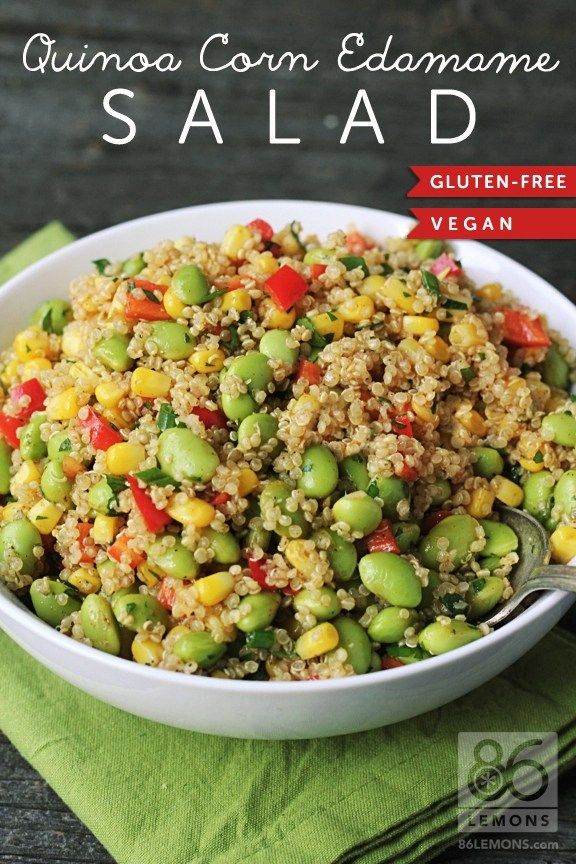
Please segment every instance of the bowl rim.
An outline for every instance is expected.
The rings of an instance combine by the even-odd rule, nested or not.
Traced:
[[[568,596],[567,592],[556,590],[543,593],[526,609],[487,636],[454,651],[428,658],[425,663],[418,663],[341,678],[298,681],[261,681],[241,679],[223,679],[206,676],[186,675],[179,672],[146,666],[124,658],[111,655],[62,635],[32,613],[4,586],[0,584],[0,610],[18,626],[74,655],[107,667],[113,672],[130,672],[152,684],[172,681],[182,686],[207,691],[241,692],[247,695],[273,694],[278,695],[294,694],[294,685],[305,683],[309,687],[327,692],[336,690],[361,688],[387,680],[395,681],[401,678],[416,678],[430,671],[444,669],[459,660],[468,660],[490,647],[495,648],[557,606]],[[393,218],[406,229],[414,220],[404,214],[346,203],[300,199],[269,198],[217,202],[182,207],[147,215],[113,225],[76,240],[29,266],[0,286],[0,299],[39,273],[48,265],[54,264],[98,240],[115,233],[151,225],[162,217],[183,217],[188,213],[200,214],[204,211],[226,211],[235,206],[261,208],[276,206],[344,209],[350,213],[350,221],[363,214],[371,218],[377,215]],[[498,263],[512,265],[532,280],[536,280],[547,293],[552,292],[572,316],[576,314],[575,305],[543,278],[508,256],[477,241],[465,240],[452,243],[459,250],[473,249],[487,254]]]

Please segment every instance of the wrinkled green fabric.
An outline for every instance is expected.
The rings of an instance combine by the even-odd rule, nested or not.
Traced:
[[[181,731],[142,720],[101,703],[55,677],[0,633],[0,728],[76,814],[85,822],[120,864],[380,864],[426,861],[457,838],[457,732],[462,731],[558,731],[560,768],[568,766],[576,758],[576,675],[576,638],[558,628],[506,672],[474,692],[445,707],[394,726],[346,737],[292,742],[259,742],[227,739]],[[29,261],[52,250],[27,241]],[[65,229],[50,228],[56,245],[64,245]]]
[[[26,239],[0,259],[0,284],[11,278],[26,267],[74,240],[74,236],[59,222],[51,222]]]

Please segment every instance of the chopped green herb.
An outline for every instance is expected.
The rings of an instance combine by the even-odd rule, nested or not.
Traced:
[[[52,316],[53,312],[52,308],[50,307],[45,314],[42,319],[41,324],[42,329],[46,332],[51,333],[53,332]]]
[[[250,649],[261,649],[270,650],[274,644],[275,638],[273,631],[263,630],[256,630],[246,635],[246,647]]]
[[[480,352],[479,354],[479,358],[482,362],[483,361],[486,359],[486,355],[485,352]]]
[[[70,439],[66,437],[62,442],[59,447],[59,452],[70,452],[72,449],[72,444]]]
[[[444,594],[442,598],[442,604],[452,616],[466,614],[469,608],[469,605],[461,595],[455,592]]]
[[[468,367],[460,368],[460,372],[464,381],[468,382],[472,380],[476,377],[476,373],[472,368]]]
[[[228,328],[230,334],[230,338],[228,342],[222,346],[231,354],[238,350],[242,346],[238,334],[238,328],[234,325],[230,325]]]
[[[148,485],[152,485],[160,487],[171,486],[179,488],[181,484],[168,474],[158,468],[152,468],[137,473],[135,474],[136,478]]]
[[[540,450],[538,450],[535,454],[533,458],[534,463],[539,464],[541,464],[544,460],[544,456]]]
[[[422,269],[420,271],[423,285],[429,293],[436,297],[440,297],[440,284],[436,276],[428,270]]]
[[[144,294],[148,300],[155,303],[160,304],[160,301],[156,296],[153,291],[151,291],[148,289],[142,289]]]
[[[369,485],[366,490],[368,495],[373,498],[378,497],[379,493],[378,485],[377,485],[376,481],[372,481]]]
[[[178,427],[179,428],[184,428],[185,424],[181,422],[177,421],[176,415],[171,405],[167,402],[161,404],[157,418],[157,424],[160,432],[166,431],[166,429]]]
[[[454,300],[453,298],[445,297],[442,301],[442,306],[447,309],[464,310],[468,310],[468,306],[465,302]]]
[[[473,592],[477,595],[484,587],[487,581],[483,578],[478,578],[471,581],[470,586]]]
[[[97,259],[92,261],[100,275],[104,274],[105,270],[111,263],[109,259],[105,258]]]
[[[359,267],[362,268],[365,277],[367,277],[371,274],[364,258],[360,256],[348,255],[340,258],[340,262],[343,263],[347,271],[353,270]]]
[[[392,267],[388,264],[384,262],[381,266],[382,270],[382,275],[386,276],[391,274],[394,272]]]
[[[245,323],[249,320],[254,319],[254,314],[252,311],[248,310],[243,310],[240,314],[239,318],[241,323]]]

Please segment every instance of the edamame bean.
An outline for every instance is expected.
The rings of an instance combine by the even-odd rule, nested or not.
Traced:
[[[444,243],[440,240],[421,240],[416,246],[414,251],[416,255],[421,261],[436,258],[441,254],[444,248]]]
[[[426,568],[438,569],[441,559],[446,552],[451,553],[454,567],[457,569],[470,560],[472,556],[471,546],[477,539],[478,521],[469,515],[460,515],[456,514],[445,518],[431,529],[429,533],[420,541],[419,548],[420,559]],[[443,548],[443,539],[449,540],[447,550]]]
[[[214,475],[219,465],[219,456],[210,444],[186,428],[170,428],[161,433],[158,444],[158,459],[162,470],[178,481],[187,480],[199,483],[207,483]]]
[[[439,506],[446,502],[451,496],[452,492],[451,487],[448,481],[443,479],[437,479],[428,488],[431,495],[431,504],[434,506]]]
[[[227,393],[221,393],[221,403],[222,409],[227,418],[235,422],[240,422],[244,420],[254,413],[259,406],[249,393],[241,394],[237,396],[232,396]]]
[[[62,465],[63,459],[72,451],[72,444],[67,431],[63,430],[52,434],[47,444],[47,454],[50,460],[57,464]]]
[[[417,619],[417,615],[414,611],[395,606],[390,606],[380,610],[372,620],[368,628],[368,635],[373,641],[385,644],[394,643],[400,641],[404,636],[405,630],[413,625]]]
[[[484,578],[478,578],[473,580],[466,595],[469,606],[468,617],[472,620],[476,620],[480,619],[486,615],[499,603],[502,598],[504,587],[504,582],[500,577],[492,576]]]
[[[80,619],[85,635],[91,640],[93,647],[112,655],[116,656],[120,655],[121,645],[120,629],[109,601],[100,594],[90,594],[84,599],[80,611]],[[130,595],[142,598],[145,595]]]
[[[339,464],[339,470],[340,476],[343,482],[343,486],[346,492],[351,492],[356,490],[367,491],[370,481],[370,477],[367,469],[365,459],[359,454],[347,457]]]
[[[335,255],[334,250],[323,247],[315,247],[304,254],[303,263],[308,264],[328,264],[335,261]]]
[[[331,619],[338,615],[341,610],[341,604],[334,589],[326,586],[316,589],[303,589],[296,594],[293,599],[293,604],[297,611],[302,612],[306,610],[312,614],[318,621],[323,621]]]
[[[497,475],[501,475],[504,469],[504,461],[500,453],[492,447],[479,446],[471,448],[473,460],[473,470],[475,475],[489,479]]]
[[[158,321],[153,323],[152,327],[151,340],[156,344],[159,353],[161,357],[175,361],[187,359],[193,353],[196,343],[196,339],[191,335],[187,326],[174,321]]]
[[[557,414],[550,414],[545,416],[542,421],[542,431],[552,434],[552,441],[559,445],[571,448],[576,447],[576,418],[569,412]]]
[[[201,668],[206,669],[214,665],[226,652],[226,643],[216,643],[211,634],[205,631],[192,631],[179,637],[174,644],[173,649],[173,653],[181,660],[186,663],[194,662]]]
[[[186,306],[199,305],[205,302],[210,292],[210,286],[207,277],[200,267],[194,264],[189,264],[179,269],[173,276],[171,282],[171,290],[181,302],[185,303]]]
[[[482,557],[494,555],[502,557],[517,549],[519,542],[517,536],[510,526],[493,520],[483,519],[480,522],[486,537],[486,543],[480,554]]]
[[[265,413],[252,413],[243,419],[238,428],[238,447],[244,451],[257,450],[272,439],[277,438],[278,428],[278,421],[272,415]],[[274,455],[280,450],[280,442],[270,455]]]
[[[487,556],[482,558],[480,563],[481,563],[482,570],[487,570],[491,573],[501,566],[501,558],[497,556],[491,555],[493,556]]]
[[[426,609],[431,609],[436,598],[436,590],[439,586],[441,582],[439,574],[436,570],[429,569],[428,574],[428,584],[422,587],[422,593],[421,608]]]
[[[222,564],[233,564],[239,561],[241,556],[241,549],[234,535],[230,532],[225,533],[219,532],[211,528],[207,528],[202,531],[204,537],[208,539],[210,548],[214,553],[213,561]]]
[[[543,363],[537,367],[540,371],[544,382],[550,386],[564,390],[568,390],[570,381],[570,366],[561,354],[556,346],[552,345],[547,351]]]
[[[281,536],[293,536],[290,531],[292,526],[298,526],[301,530],[300,537],[306,538],[310,532],[310,526],[299,506],[295,511],[288,510],[286,505],[291,496],[292,489],[282,480],[265,482],[260,497],[260,507],[265,523],[267,519],[266,514],[276,507],[280,509],[281,516],[289,519],[290,523],[285,525],[277,523],[274,531]]]
[[[382,520],[382,509],[378,503],[366,493],[362,491],[356,491],[344,496],[334,503],[332,511],[335,522],[345,522],[351,530],[365,536],[375,530]]]
[[[528,475],[522,486],[524,492],[523,509],[543,523],[548,517],[552,508],[555,479],[550,471],[544,470],[539,472]]]
[[[33,582],[30,587],[30,598],[35,612],[40,619],[54,628],[59,626],[64,618],[80,610],[81,604],[80,600],[72,594],[68,586],[58,580],[54,580],[44,577]]]
[[[33,576],[37,571],[39,564],[39,560],[34,554],[34,548],[43,546],[40,534],[34,525],[27,518],[23,517],[12,521],[0,528],[0,564],[12,570],[11,560],[15,554],[22,562],[22,566],[19,572],[24,575]]]
[[[20,436],[20,453],[24,461],[35,461],[44,458],[47,454],[47,444],[42,440],[40,426],[48,420],[45,414],[39,414],[32,418],[28,424],[21,429]]]
[[[556,484],[554,491],[555,513],[558,509],[560,516],[568,516],[571,520],[576,512],[576,470],[572,469],[563,473]]]
[[[262,550],[267,551],[270,545],[272,535],[270,531],[264,529],[261,517],[257,516],[250,519],[248,530],[246,537],[245,544],[248,549],[252,549],[256,546],[260,547]]]
[[[95,511],[103,515],[111,515],[115,512],[116,495],[105,478],[103,478],[91,487],[88,493],[88,505]]]
[[[333,531],[322,530],[315,533],[314,538],[317,542],[318,548],[326,549],[329,563],[334,574],[334,578],[340,582],[348,582],[352,577],[356,569],[358,557],[355,545]]]
[[[148,559],[151,564],[155,565],[168,575],[178,579],[193,579],[199,574],[200,566],[196,560],[192,551],[183,545],[181,540],[176,537],[173,545],[165,546],[166,535],[165,535],[150,546],[148,553]]]
[[[73,485],[72,481],[67,478],[60,463],[49,461],[44,470],[41,477],[40,485],[42,493],[46,499],[55,503],[69,503],[71,493]]]
[[[420,528],[416,523],[402,522],[397,522],[392,525],[393,531],[401,554],[407,553],[418,542],[420,535]]]
[[[130,370],[134,364],[135,360],[128,355],[128,347],[130,342],[130,338],[127,334],[115,333],[113,335],[98,342],[94,349],[94,355],[104,366],[114,371],[123,372]]]
[[[287,344],[295,342],[290,332],[285,330],[277,329],[272,329],[267,331],[261,339],[259,345],[259,351],[268,358],[274,360],[280,360],[291,369],[295,367],[299,354],[299,348]]]
[[[121,596],[115,595],[112,601],[112,608],[115,618],[121,625],[134,632],[142,629],[146,623],[150,622],[153,626],[159,624],[166,627],[168,623],[168,616],[166,611],[153,596],[137,593],[129,593]],[[88,595],[96,598],[102,595]]]
[[[11,462],[12,449],[4,439],[0,437],[0,495],[7,495],[10,490],[11,470],[12,460]]]
[[[128,278],[137,276],[144,268],[146,265],[142,252],[127,259],[123,262],[122,269],[123,275]]]
[[[240,616],[236,624],[239,629],[246,633],[264,629],[272,624],[281,602],[281,598],[280,594],[273,592],[260,592],[262,593],[244,596],[239,604],[238,609]]]
[[[451,620],[448,624],[436,622],[427,625],[420,633],[418,639],[420,646],[432,655],[439,655],[463,646],[481,638],[481,632],[474,626],[459,620]]]
[[[422,586],[413,566],[405,559],[396,554],[388,552],[373,552],[360,559],[359,566],[360,577],[365,587],[374,594],[394,606],[413,608],[420,604],[422,597]]]
[[[406,499],[410,502],[410,490],[408,484],[403,480],[397,477],[393,476],[391,477],[381,477],[376,479],[375,483],[377,490],[378,497],[382,499],[382,513],[385,517],[393,519],[398,519],[398,505],[402,500]]]
[[[331,450],[323,445],[311,445],[304,451],[301,468],[302,474],[297,483],[299,489],[305,492],[306,496],[315,499],[322,499],[330,495],[336,487],[338,482],[338,464]]]
[[[371,666],[372,656],[372,648],[370,640],[364,628],[355,620],[351,618],[342,617],[338,617],[331,622],[338,632],[339,636],[339,643],[338,648],[344,648],[347,653],[347,661],[352,667],[355,673],[359,675],[367,673]]]
[[[37,308],[33,314],[31,323],[42,327],[45,332],[62,335],[65,326],[72,319],[72,310],[70,305],[67,301],[59,299],[53,299],[44,302]]]
[[[273,381],[273,373],[268,363],[268,359],[262,352],[252,351],[235,358],[228,368],[226,374],[236,376],[242,379],[247,385],[249,394],[253,396],[256,394],[267,390],[268,385]]]

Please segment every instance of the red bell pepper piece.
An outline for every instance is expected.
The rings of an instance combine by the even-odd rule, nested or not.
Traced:
[[[267,572],[264,566],[264,562],[266,559],[254,559],[248,551],[247,555],[247,559],[251,577],[259,586],[264,591],[270,591],[275,590],[267,583]]]
[[[410,482],[415,482],[419,477],[419,473],[417,469],[404,463],[401,470],[398,474],[399,477]]]
[[[171,320],[171,318],[161,301],[150,299],[147,295],[143,298],[138,298],[128,289],[124,313],[126,320],[132,322],[143,320],[150,321],[167,320]],[[134,287],[140,289],[151,296],[157,291],[163,294],[167,292],[167,286],[162,285],[141,279],[134,279],[130,281]]]
[[[314,280],[316,280],[325,272],[327,268],[327,264],[312,264],[310,267],[311,275]]]
[[[159,603],[169,612],[171,612],[176,598],[176,590],[174,586],[168,578],[164,578],[160,583],[156,597]]]
[[[386,655],[382,658],[381,662],[381,666],[382,670],[386,670],[403,667],[405,665],[402,661],[397,658]]]
[[[17,404],[24,397],[28,397],[28,404],[20,410],[16,416],[20,419],[27,421],[35,411],[41,410],[44,406],[46,398],[46,393],[40,382],[37,378],[32,378],[27,381],[10,389],[10,399]]]
[[[311,384],[317,384],[320,382],[322,375],[322,371],[319,365],[311,361],[305,359],[301,359],[298,365],[296,377],[297,380],[306,379]]]
[[[78,523],[77,528],[82,555],[80,559],[80,563],[92,563],[96,556],[96,549],[92,546],[88,545],[89,536],[90,532],[93,527],[93,523],[89,522],[84,523]]]
[[[443,252],[433,263],[429,268],[432,273],[436,275],[448,270],[448,275],[458,276],[462,273],[462,269],[457,264],[450,256]]]
[[[217,507],[221,507],[225,505],[229,501],[231,497],[229,493],[223,492],[218,492],[211,498],[210,502],[213,506]]]
[[[3,413],[0,413],[0,434],[13,449],[19,449],[20,442],[16,432],[25,425],[25,421],[21,419],[9,416]]]
[[[89,430],[90,438],[92,445],[98,450],[107,450],[113,445],[124,441],[123,436],[104,419],[97,414],[92,408],[88,408],[88,416],[80,422],[83,427]]]
[[[291,267],[288,265],[283,265],[273,274],[265,282],[266,289],[278,306],[279,306],[286,312],[308,292],[308,285],[304,278]]]
[[[396,435],[404,435],[413,439],[414,435],[412,423],[408,416],[403,414],[396,414],[391,418],[392,430]]]
[[[248,223],[247,227],[252,231],[260,233],[263,242],[267,243],[271,240],[274,233],[273,228],[264,219],[257,218]]]
[[[503,337],[504,343],[516,347],[547,347],[551,346],[551,341],[545,330],[540,318],[534,318],[522,310],[510,309],[500,309],[504,316]]]
[[[144,553],[136,551],[128,546],[128,542],[134,538],[125,531],[118,535],[113,544],[107,548],[109,558],[120,563],[126,556],[130,567],[134,569],[145,560],[146,557]]]
[[[378,552],[382,551],[389,552],[396,554],[400,554],[400,550],[392,528],[392,522],[388,519],[384,519],[375,531],[368,535],[366,541],[369,552]]]
[[[161,510],[157,508],[148,492],[144,489],[140,488],[137,478],[129,474],[126,479],[131,490],[135,503],[143,518],[149,531],[154,533],[158,533],[166,527],[170,522],[171,518],[165,510]]]
[[[345,238],[345,245],[350,253],[361,256],[371,245],[367,239],[362,234],[357,231],[352,231],[347,234]]]
[[[433,510],[428,512],[423,519],[421,525],[422,534],[427,534],[433,527],[452,514],[453,510],[443,509],[436,510]]]
[[[221,410],[212,410],[198,405],[197,407],[193,408],[191,413],[198,417],[205,426],[207,428],[227,428],[227,419]]]

